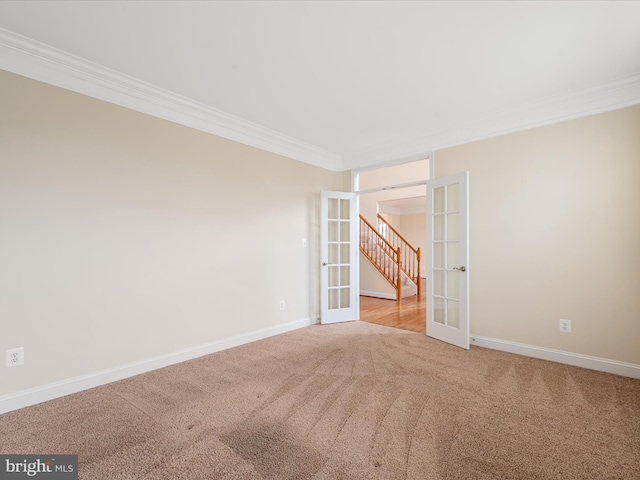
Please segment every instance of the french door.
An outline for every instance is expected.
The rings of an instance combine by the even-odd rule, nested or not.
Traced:
[[[325,324],[355,320],[359,319],[359,298],[358,275],[357,202],[355,193],[323,191],[321,197],[321,323]]]
[[[427,182],[427,312],[427,322],[426,331],[427,335],[465,349],[469,349],[469,268],[468,259],[469,255],[468,226],[468,172],[431,180]]]

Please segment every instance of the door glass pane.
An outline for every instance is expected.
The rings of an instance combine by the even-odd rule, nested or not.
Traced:
[[[328,263],[331,264],[338,264],[339,262],[339,245],[337,244],[329,244],[328,247]]]
[[[320,207],[321,216],[320,235],[321,239],[324,243],[321,247],[321,273],[320,277],[321,293],[321,323],[330,323],[352,319],[351,315],[356,313],[353,309],[359,304],[356,300],[357,288],[353,288],[352,282],[357,283],[357,275],[351,271],[357,263],[357,248],[354,242],[358,240],[356,233],[358,225],[357,218],[353,214],[355,210],[355,194],[348,194],[340,192],[323,192],[321,196],[322,201]]]
[[[445,270],[433,270],[433,281],[434,295],[445,296]]]
[[[329,289],[328,294],[328,309],[330,310],[334,310],[339,308],[339,293],[338,289]]]
[[[447,215],[447,240],[459,240],[458,231],[459,213],[452,213]]]
[[[434,243],[433,246],[434,249],[433,266],[437,268],[445,268],[445,243]]]
[[[339,214],[338,210],[339,206],[338,199],[336,199],[330,198],[332,199],[328,199],[328,218],[331,219],[338,219],[339,217],[338,213]]]
[[[447,268],[451,269],[454,267],[459,267],[459,245],[456,241],[451,243],[447,243]]]
[[[447,274],[447,297],[459,300],[459,283],[461,280],[461,273],[456,271],[448,271]]]
[[[427,319],[427,334],[465,348],[469,348],[467,307],[467,274],[453,269],[462,267],[467,261],[466,243],[467,237],[467,174],[460,174],[453,177],[429,182],[427,188],[427,199],[432,203],[427,205],[428,211],[427,252],[426,262],[429,266],[425,273],[428,278]]]
[[[445,187],[438,187],[433,190],[433,209],[434,213],[439,213],[445,211]]]
[[[459,194],[459,184],[453,184],[448,186],[447,191],[447,212],[459,212],[459,200],[458,202]]]
[[[438,298],[433,298],[434,308],[434,321],[441,324],[445,324],[445,300],[442,298]]]
[[[349,264],[350,262],[350,245],[348,244],[341,244],[340,247],[340,264]]]
[[[346,286],[350,285],[350,267],[348,266],[342,266],[344,267],[340,267],[340,286]]]
[[[344,242],[348,242],[350,240],[349,236],[350,230],[350,222],[346,221],[342,221],[344,222],[340,222],[340,241]]]
[[[338,222],[329,220],[328,225],[328,241],[329,241],[333,242],[338,241]]]
[[[454,300],[447,300],[447,325],[455,328],[459,328],[459,302]]]
[[[329,266],[328,269],[328,277],[329,287],[334,287],[339,285],[339,267],[335,266]]]
[[[341,288],[340,291],[340,307],[343,308],[349,308],[350,306],[350,289],[351,288],[347,287],[345,288]]]
[[[445,228],[445,219],[444,215],[435,215],[433,218],[433,230],[434,228],[433,237],[434,240],[444,240]]]
[[[348,220],[350,217],[350,201],[347,199],[341,199],[340,202],[340,218]]]

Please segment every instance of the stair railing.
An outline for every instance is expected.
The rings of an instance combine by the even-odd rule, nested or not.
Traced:
[[[379,214],[377,214],[378,222],[379,227],[382,224],[386,225],[388,234],[387,243],[390,244],[392,249],[399,250],[399,265],[401,269],[417,287],[417,295],[420,296],[421,288],[421,274],[420,270],[421,254],[420,248],[415,248],[388,222]]]
[[[396,290],[396,299],[400,302],[402,291],[402,280],[400,272],[401,268],[400,264],[401,248],[396,248],[388,241],[360,214],[360,250]]]

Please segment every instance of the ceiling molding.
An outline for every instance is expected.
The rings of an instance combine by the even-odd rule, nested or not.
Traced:
[[[0,28],[0,68],[30,78],[183,125],[316,166],[335,171],[343,171],[341,155],[320,148],[163,89],[5,29]]]
[[[333,171],[354,170],[407,162],[425,158],[435,150],[591,115],[640,104],[640,74],[627,77],[576,91],[571,94],[545,98],[520,107],[464,121],[442,130],[375,145],[341,155],[307,143],[195,101],[7,30],[0,28],[0,68],[27,77],[235,141]]]
[[[409,161],[423,158],[432,151],[556,123],[640,104],[640,74],[631,76],[580,90],[567,95],[561,95],[545,98],[514,109],[477,118],[471,121],[460,123],[445,130],[430,133],[416,137],[410,137],[394,142],[380,144],[343,155],[343,165],[345,169],[358,169],[372,165],[380,165],[398,160]]]

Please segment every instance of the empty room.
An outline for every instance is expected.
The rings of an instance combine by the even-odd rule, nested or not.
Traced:
[[[640,469],[640,2],[348,1],[51,1],[0,1],[0,353],[0,478],[132,479],[639,479]],[[414,328],[395,328],[401,311]]]

